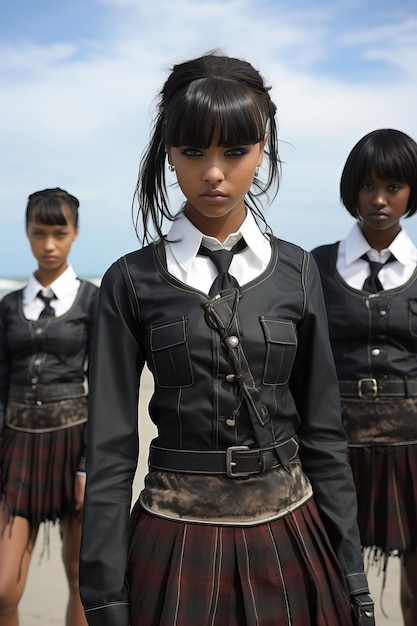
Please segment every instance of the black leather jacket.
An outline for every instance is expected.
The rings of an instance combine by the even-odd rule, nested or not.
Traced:
[[[253,430],[253,416],[247,405],[239,408],[239,430],[225,426],[225,419],[238,409],[237,383],[225,380],[231,369],[231,362],[217,332],[207,323],[207,295],[180,282],[166,271],[163,244],[152,245],[119,260],[107,272],[101,285],[97,329],[93,348],[90,378],[90,408],[88,430],[87,481],[80,569],[80,588],[85,609],[91,609],[87,615],[90,626],[126,626],[128,622],[128,592],[125,577],[131,492],[138,456],[138,383],[145,361],[155,378],[155,390],[149,406],[151,418],[158,427],[158,445],[178,449],[224,450],[231,445],[258,446],[259,437],[274,441],[299,436],[301,465],[312,483],[316,501],[351,591],[367,590],[356,523],[356,498],[350,469],[346,460],[346,439],[341,423],[337,381],[328,336],[326,315],[318,271],[309,254],[291,244],[273,238],[271,260],[263,275],[243,286],[238,306],[238,333],[265,411],[266,421],[260,433]]]

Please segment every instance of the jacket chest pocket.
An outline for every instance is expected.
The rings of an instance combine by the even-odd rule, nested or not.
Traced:
[[[260,319],[266,342],[266,350],[263,381],[264,385],[282,385],[287,383],[291,373],[297,350],[297,336],[294,324],[290,321],[285,320],[269,319],[262,317]]]
[[[188,319],[184,318],[156,326],[152,326],[150,330],[150,346],[156,381],[160,387],[175,388],[192,385],[193,383],[193,377],[191,364],[187,342],[186,328]]]

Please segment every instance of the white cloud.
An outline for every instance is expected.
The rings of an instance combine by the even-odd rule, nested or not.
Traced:
[[[30,21],[25,41],[0,46],[0,142],[4,148],[0,153],[0,220],[7,225],[7,236],[0,246],[0,274],[22,273],[31,267],[30,257],[15,254],[23,239],[22,224],[26,195],[44,186],[64,186],[81,198],[81,232],[77,245],[77,259],[82,273],[101,272],[116,256],[132,248],[136,243],[130,221],[130,207],[139,157],[147,141],[155,95],[166,78],[170,65],[217,47],[234,56],[240,56],[252,62],[273,86],[272,95],[278,106],[282,156],[285,162],[282,187],[273,208],[266,215],[278,233],[309,247],[344,234],[349,220],[338,201],[338,183],[343,162],[355,142],[364,134],[377,127],[397,127],[415,137],[417,18],[409,16],[374,25],[361,17],[355,24],[342,19],[350,4],[308,4],[306,10],[279,2],[259,4],[249,0],[195,3],[191,0],[168,1],[100,0],[108,14],[103,33],[95,39],[78,43],[62,43],[57,39],[42,44],[29,41]],[[372,62],[379,62],[378,73],[372,71]],[[13,256],[15,265],[4,269]]]
[[[11,77],[15,73],[20,74],[26,72],[33,74],[38,72],[43,73],[45,69],[63,61],[69,60],[74,54],[76,50],[75,46],[67,44],[55,44],[48,46],[41,46],[26,42],[20,42],[15,47],[9,44],[0,46],[0,71],[7,72]]]

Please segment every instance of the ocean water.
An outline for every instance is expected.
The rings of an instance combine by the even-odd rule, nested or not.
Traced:
[[[26,281],[24,279],[10,278],[11,279],[5,278],[0,278],[0,299],[6,294],[11,291],[17,290],[18,289],[25,285]]]
[[[27,282],[27,278],[0,278],[0,299],[5,295],[10,292],[21,288],[25,286]],[[99,286],[101,281],[101,277],[88,277],[87,280],[89,280],[95,284]]]

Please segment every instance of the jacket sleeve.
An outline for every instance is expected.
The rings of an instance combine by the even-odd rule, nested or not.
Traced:
[[[80,592],[89,626],[127,626],[129,618],[128,591],[125,580],[132,487],[138,459],[138,405],[139,381],[144,363],[138,323],[138,310],[135,304],[135,295],[122,275],[120,263],[114,263],[104,276],[100,290],[97,316],[90,362],[89,416],[87,426],[86,492],[83,513],[83,528],[80,559]]]
[[[303,275],[305,290],[305,312],[298,330],[298,349],[290,384],[301,420],[298,432],[300,440],[300,457],[303,468],[312,485],[317,506],[326,529],[345,576],[351,595],[368,592],[368,584],[364,573],[357,522],[357,499],[351,469],[347,459],[347,446],[345,433],[342,424],[338,383],[329,339],[326,313],[320,278],[314,259],[305,252]]]

